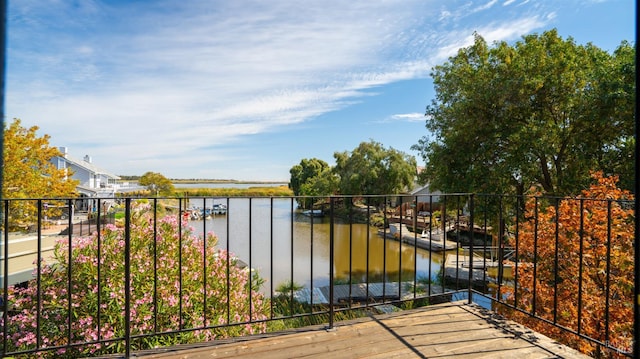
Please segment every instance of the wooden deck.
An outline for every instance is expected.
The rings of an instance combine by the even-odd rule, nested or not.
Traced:
[[[155,352],[135,353],[137,357],[153,359],[250,358],[385,358],[574,358],[589,358],[579,353],[556,343],[550,339],[512,322],[506,320],[476,305],[468,305],[462,302],[455,302],[338,323],[332,331],[321,327],[307,327],[286,332],[222,341],[195,346],[173,348]]]

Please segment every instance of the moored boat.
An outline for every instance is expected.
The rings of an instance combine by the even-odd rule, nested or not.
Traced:
[[[305,210],[301,212],[303,215],[311,217],[322,217],[323,215],[323,211],[319,209],[313,209],[311,210]]]

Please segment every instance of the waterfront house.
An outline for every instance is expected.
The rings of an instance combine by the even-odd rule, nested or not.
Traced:
[[[59,169],[65,169],[70,173],[72,178],[79,181],[77,188],[81,200],[75,202],[75,210],[84,211],[91,210],[93,201],[86,199],[91,198],[105,198],[109,197],[113,198],[119,190],[119,186],[117,182],[120,178],[116,175],[110,173],[92,163],[92,158],[86,154],[82,160],[69,155],[67,147],[59,147],[62,156],[55,157],[50,161]]]
[[[438,190],[431,190],[429,183],[423,186],[419,186],[415,188],[410,192],[411,196],[417,196],[417,202],[424,202],[429,203],[430,201],[437,204],[440,200],[440,195],[442,195],[442,192]]]

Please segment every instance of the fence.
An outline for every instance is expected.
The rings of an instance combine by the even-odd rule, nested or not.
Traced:
[[[436,197],[380,196],[309,198],[200,198],[94,199],[93,212],[65,214],[59,208],[74,208],[74,200],[3,200],[2,275],[2,355],[39,354],[81,356],[119,353],[128,358],[133,352],[183,343],[193,343],[323,322],[329,327],[342,318],[462,298],[471,300],[590,353],[630,356],[633,337],[633,214],[631,201],[455,194]],[[298,209],[298,203],[313,203],[311,210]]]

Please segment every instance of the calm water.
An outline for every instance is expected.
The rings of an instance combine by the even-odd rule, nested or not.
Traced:
[[[234,188],[245,189],[253,187],[272,187],[287,186],[289,183],[234,183],[226,182],[224,183],[175,183],[173,184],[175,188]]]
[[[272,282],[274,287],[292,280],[298,284],[316,287],[328,285],[329,271],[330,223],[328,218],[310,218],[296,212],[296,205],[289,199],[273,199],[273,209],[269,198],[238,199],[233,198],[228,201],[228,215],[218,215],[208,220],[191,222],[197,233],[214,232],[218,238],[218,247],[226,249],[228,244],[229,250],[257,271],[267,281],[265,285],[267,292]],[[393,240],[385,240],[377,234],[379,229],[362,224],[334,223],[334,272],[337,279],[347,282],[351,271],[353,281],[365,281],[368,273],[370,282],[381,281],[385,276],[387,281],[411,280],[416,270],[418,278],[436,278],[443,254],[424,250]],[[191,199],[190,206],[204,207],[203,199]],[[227,204],[227,199],[214,199],[215,203]],[[211,198],[205,205],[211,206]]]

